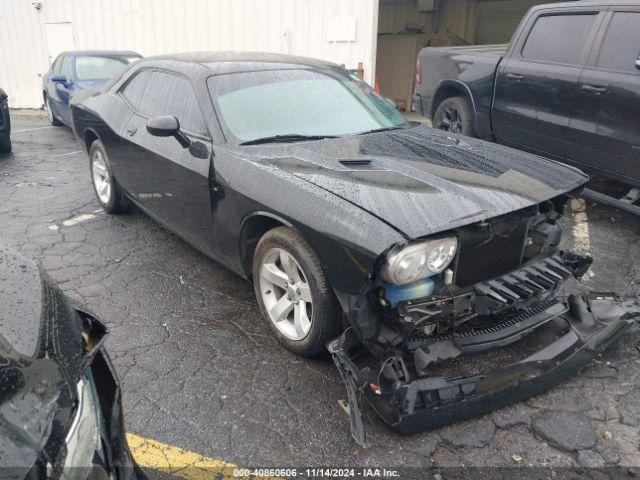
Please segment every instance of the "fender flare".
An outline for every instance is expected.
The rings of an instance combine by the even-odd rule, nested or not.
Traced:
[[[479,137],[479,126],[477,117],[478,113],[476,103],[472,93],[467,84],[459,80],[451,79],[445,79],[439,81],[435,87],[433,99],[437,97],[441,89],[451,87],[461,90],[464,95],[470,103],[474,114],[473,117],[472,122],[474,134]],[[430,106],[429,116],[432,120],[438,105],[443,102],[437,103],[433,102]],[[450,98],[452,96],[448,96],[443,99]]]
[[[93,128],[89,127],[88,127],[83,130],[81,139],[85,146],[85,148],[88,154],[91,144],[92,142],[96,140],[101,140],[100,136],[98,134]],[[87,139],[89,135],[90,135],[95,139],[90,142],[87,142]]]

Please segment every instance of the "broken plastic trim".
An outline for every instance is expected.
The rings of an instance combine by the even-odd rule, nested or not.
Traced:
[[[457,421],[463,420],[514,403],[542,392],[576,372],[610,344],[640,316],[640,298],[624,299],[612,293],[601,294],[592,293],[587,296],[571,295],[565,302],[566,312],[556,317],[559,321],[564,321],[569,328],[567,332],[548,345],[519,362],[475,376],[451,378],[439,377],[417,379],[412,381],[396,381],[389,391],[378,393],[368,387],[372,384],[377,384],[377,372],[365,367],[361,369],[354,360],[362,350],[361,344],[350,329],[327,345],[345,382],[349,397],[352,435],[357,443],[364,444],[366,439],[357,403],[358,396],[362,396],[383,419],[387,424],[403,433],[408,434],[435,428]],[[416,401],[419,396],[432,399],[429,403],[418,406]]]

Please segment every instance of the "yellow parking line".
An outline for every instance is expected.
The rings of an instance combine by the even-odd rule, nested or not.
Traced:
[[[235,478],[232,470],[238,467],[231,463],[206,457],[199,454],[130,433],[126,434],[128,443],[134,458],[140,467],[155,469],[188,480],[199,480],[228,479]]]

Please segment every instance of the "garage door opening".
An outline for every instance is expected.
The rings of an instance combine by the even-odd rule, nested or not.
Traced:
[[[535,5],[550,2],[537,0],[379,0],[378,26],[375,81],[380,92],[384,97],[394,100],[400,110],[411,111],[411,97],[414,86],[418,53],[422,48],[455,45],[495,44],[508,43],[512,35],[529,8]]]

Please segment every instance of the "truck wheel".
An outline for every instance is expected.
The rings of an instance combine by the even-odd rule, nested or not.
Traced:
[[[10,140],[9,140],[5,142],[0,142],[0,153],[11,153],[12,151],[12,145]]]
[[[292,352],[305,357],[316,356],[326,351],[326,343],[340,333],[339,310],[332,290],[322,268],[321,263],[315,252],[297,232],[288,227],[279,227],[269,231],[260,239],[254,254],[252,272],[255,293],[262,313],[275,335],[279,343]]]
[[[107,155],[103,145],[99,140],[95,140],[91,145],[89,152],[90,166],[90,171],[95,194],[101,206],[106,212],[111,214],[128,212],[132,207],[131,201],[126,196],[114,177],[113,177]]]
[[[473,116],[473,110],[468,100],[463,97],[452,97],[444,100],[437,108],[433,118],[433,126],[438,129],[474,137],[472,122]]]

